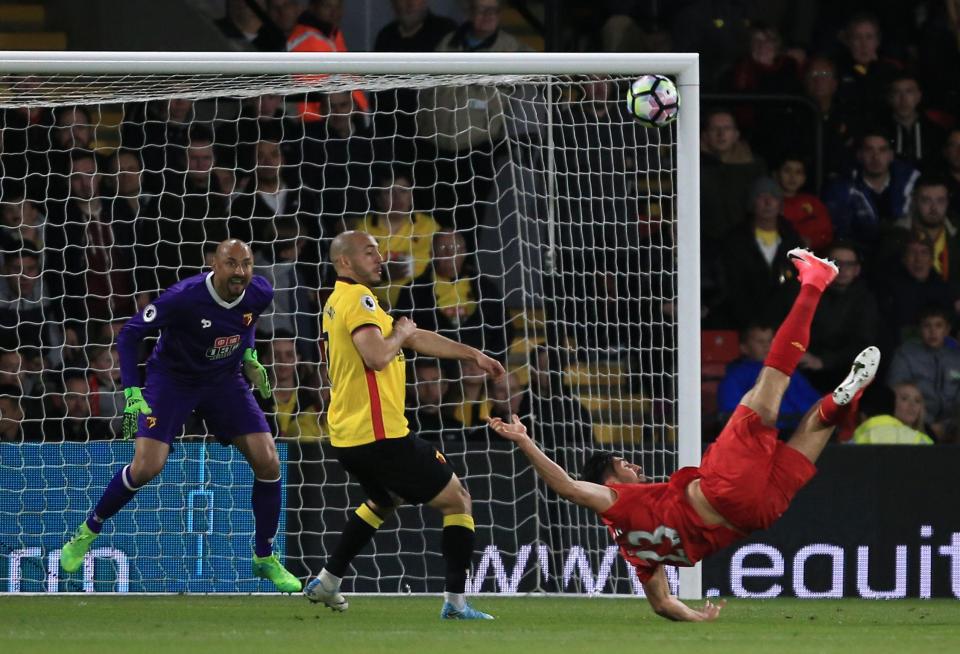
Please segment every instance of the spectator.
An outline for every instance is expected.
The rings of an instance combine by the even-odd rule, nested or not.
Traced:
[[[430,11],[428,0],[390,0],[396,18],[380,30],[376,38],[374,52],[433,52],[445,36],[456,29],[456,24],[452,19],[434,14]]]
[[[798,61],[784,53],[780,34],[776,28],[762,24],[754,24],[750,31],[750,48],[748,56],[741,58],[733,71],[733,91],[757,94],[775,94],[798,95],[801,88]],[[780,159],[791,146],[791,135],[782,128],[785,122],[790,119],[794,110],[790,105],[780,102],[746,104],[737,109],[738,122],[745,132],[751,135],[751,142],[767,161]]]
[[[854,137],[853,128],[856,120],[836,99],[838,85],[836,67],[829,58],[819,56],[810,58],[807,64],[804,76],[804,90],[806,97],[813,101],[818,108],[819,134],[806,116],[802,115],[784,128],[795,133],[794,149],[805,152],[808,156],[813,154],[812,146],[819,137],[821,142],[822,154],[822,173],[824,177],[831,180],[838,177],[855,164],[852,153]]]
[[[326,422],[325,403],[321,397],[319,379],[317,375],[302,376],[301,369],[307,368],[299,359],[296,345],[297,339],[292,332],[276,331],[270,341],[270,356],[269,361],[274,379],[273,390],[273,412],[275,416],[278,437],[311,441],[320,439],[328,435]]]
[[[19,401],[28,421],[41,419],[43,415],[43,409],[42,405],[45,392],[44,384],[42,379],[43,361],[38,349],[29,347],[21,347],[16,350],[0,350],[0,385],[14,386],[18,392]]]
[[[255,255],[255,264],[259,273],[269,280],[274,289],[274,299],[271,310],[260,317],[258,331],[262,337],[269,338],[276,333],[292,333],[298,338],[300,358],[311,361],[318,361],[319,352],[315,345],[318,336],[315,317],[320,308],[313,298],[319,283],[315,273],[315,266],[304,263],[301,256],[305,240],[295,217],[281,217],[271,225],[266,237],[269,244]]]
[[[36,440],[42,438],[41,422],[44,414],[43,407],[44,389],[42,383],[37,383],[39,376],[33,369],[41,367],[36,362],[37,357],[30,354],[31,348],[22,348],[18,350],[0,350],[0,390],[0,398],[5,394],[16,408],[15,413],[6,414],[12,417],[16,414],[16,422],[20,424],[17,430],[8,424],[0,426],[6,427],[8,436],[20,435],[30,440]],[[0,409],[0,420],[4,415],[4,411]],[[5,437],[0,434],[0,442]]]
[[[833,218],[835,235],[841,238],[853,240],[865,246],[873,247],[892,227],[894,223],[908,214],[911,194],[919,173],[907,163],[895,160],[888,138],[881,132],[869,130],[861,136],[857,153],[859,166],[848,179],[838,180],[829,185],[823,194],[824,202]]]
[[[242,191],[256,167],[256,146],[263,140],[279,142],[284,161],[290,166],[301,163],[302,153],[303,126],[297,115],[288,115],[284,96],[277,94],[266,94],[245,98],[240,101],[239,116],[215,121],[215,157],[220,167],[235,169],[242,178],[237,185]],[[291,179],[286,182],[290,184],[297,180]],[[291,172],[288,168],[284,173]]]
[[[114,437],[109,420],[93,417],[89,401],[90,395],[90,385],[87,376],[80,372],[66,372],[64,376],[64,390],[61,400],[64,410],[63,417],[48,417],[43,424],[44,440],[58,442],[64,441],[83,442],[99,439],[108,439]]]
[[[773,339],[773,329],[768,326],[753,324],[740,331],[740,347],[741,357],[728,365],[718,388],[718,409],[722,417],[729,417],[740,403],[743,397],[753,386],[759,376]],[[816,390],[801,372],[797,372],[791,377],[789,386],[782,399],[777,425],[778,429],[789,430],[794,429],[811,406],[819,400],[823,394]]]
[[[878,385],[877,390],[882,391],[886,402],[880,413],[874,413],[853,432],[852,444],[869,444],[888,445],[893,444],[916,445],[928,445],[934,442],[926,433],[924,400],[920,389],[912,382],[902,382],[894,386],[892,390]],[[865,402],[861,403],[865,409],[876,402]]]
[[[584,408],[568,384],[564,383],[561,348],[537,344],[530,352],[531,357],[529,392],[525,392],[519,409],[516,413],[522,417],[532,416],[531,433],[537,434],[537,441],[546,448],[561,447],[574,442],[592,443],[592,418],[590,412]]]
[[[45,269],[62,306],[60,312],[80,334],[97,332],[115,316],[131,316],[135,311],[135,286],[134,269],[136,265],[134,249],[135,234],[132,222],[113,221],[113,203],[108,201],[101,190],[102,179],[94,157],[79,151],[74,157],[73,170],[70,176],[70,196],[65,202],[52,205],[50,218],[46,230]]]
[[[805,161],[797,157],[786,157],[775,171],[774,176],[783,193],[783,215],[809,248],[819,252],[827,247],[833,239],[833,228],[829,212],[817,196],[802,191],[806,185],[807,179]]]
[[[811,326],[810,341],[806,352],[801,359],[799,366],[822,394],[830,391],[835,387],[837,378],[842,379],[852,359],[864,348],[875,343],[878,336],[878,327],[881,323],[876,297],[861,276],[862,265],[859,252],[852,243],[837,242],[827,251],[829,256],[838,266],[839,272],[837,277],[824,293]]]
[[[194,113],[193,101],[185,98],[171,98],[167,100],[157,100],[125,106],[123,122],[121,126],[121,147],[139,152],[142,160],[143,170],[143,188],[149,195],[159,195],[166,187],[168,172],[183,171],[186,164],[185,154],[190,143],[190,127],[193,123]]]
[[[69,179],[71,175],[73,159],[76,153],[81,152],[93,157],[93,124],[88,110],[83,107],[64,106],[56,108],[53,113],[54,125],[49,134],[49,141],[44,144],[44,139],[32,146],[29,154],[35,161],[31,165],[31,171],[36,171],[39,175],[31,175],[27,182],[31,197],[48,201],[59,201],[65,199],[69,192]]]
[[[384,260],[385,285],[374,289],[381,301],[391,307],[395,307],[402,287],[425,272],[431,261],[431,247],[433,236],[440,228],[434,219],[428,215],[414,210],[412,182],[408,174],[389,172],[381,179],[378,190],[378,211],[367,216],[361,224],[360,229],[375,237]]]
[[[883,325],[886,329],[883,346],[888,350],[914,335],[922,312],[926,307],[935,306],[947,311],[953,311],[956,294],[935,271],[933,265],[933,245],[926,233],[918,232],[910,235],[903,248],[900,265],[881,278],[885,296],[880,299],[880,314],[886,318]]]
[[[914,383],[920,390],[923,396],[926,417],[931,434],[938,439],[949,429],[948,421],[955,414],[960,388],[960,351],[946,344],[950,332],[951,318],[948,312],[939,307],[929,307],[922,312],[919,319],[920,341],[905,342],[895,351],[887,377],[888,386],[893,387],[907,381]]]
[[[312,52],[335,53],[348,51],[340,25],[343,13],[342,0],[309,0],[306,9],[299,17],[287,39],[286,49],[291,52]],[[308,101],[300,103],[299,110],[304,122],[315,123],[322,120],[324,116],[320,102],[308,96]],[[355,105],[363,112],[369,111],[369,103],[363,91],[355,90],[352,95]]]
[[[417,116],[420,136],[435,140],[438,152],[435,208],[453,214],[455,228],[468,230],[481,223],[483,204],[487,197],[494,172],[494,161],[499,154],[505,133],[504,100],[499,89],[490,85],[434,86],[420,91],[420,110]],[[531,50],[500,27],[500,0],[469,0],[467,21],[445,36],[436,49],[440,52],[521,52]]]
[[[296,217],[301,209],[301,202],[307,198],[306,210],[314,214],[317,208],[310,205],[310,193],[300,185],[291,188],[286,184],[282,172],[287,166],[280,143],[274,140],[264,139],[256,143],[256,155],[253,184],[246,192],[234,196],[231,202],[229,231],[231,236],[246,241],[257,252],[269,247],[271,237],[274,231],[274,223],[280,216]]]
[[[477,274],[469,263],[463,236],[446,230],[433,235],[431,264],[424,272],[399,291],[395,307],[397,313],[411,318],[420,328],[430,330],[475,347],[504,362],[512,331],[501,295],[497,292],[493,282],[484,275]]]
[[[472,360],[460,361],[461,376],[458,384],[455,384],[451,399],[453,403],[451,414],[456,424],[466,430],[464,436],[469,439],[479,437],[485,434],[486,421],[491,415],[491,408],[486,386],[484,373]]]
[[[880,56],[881,33],[879,20],[873,14],[863,12],[852,15],[847,22],[842,41],[846,48],[839,67],[839,81],[838,98],[858,120],[873,123],[882,118],[882,108],[889,83],[901,67],[899,62]]]
[[[267,14],[273,22],[282,33],[286,39],[292,31],[302,11],[300,0],[267,0]],[[285,50],[285,42],[279,49]]]
[[[521,405],[526,394],[526,388],[515,371],[511,371],[496,380],[488,380],[490,407],[490,413],[492,417],[499,417],[503,419],[512,418],[513,415],[519,415],[521,411]]]
[[[41,277],[41,260],[39,250],[27,242],[23,249],[6,254],[3,258],[0,282],[0,348],[21,351],[25,348],[38,348],[45,354],[51,354],[62,342],[63,337],[55,319],[54,306],[48,285],[44,284]],[[59,359],[53,356],[50,363],[56,365]]]
[[[739,130],[732,114],[725,110],[714,110],[707,115],[701,135],[701,234],[706,244],[715,243],[723,239],[742,223],[748,212],[746,203],[748,192],[754,180],[765,174],[765,164],[753,156],[748,144],[741,140]]]
[[[722,248],[726,284],[729,291],[726,295],[726,317],[729,327],[742,328],[767,309],[784,282],[793,278],[793,267],[788,260],[786,252],[801,245],[801,240],[781,215],[782,203],[782,193],[779,186],[770,177],[760,177],[754,183],[750,192],[751,220],[731,234]]]
[[[435,149],[427,139],[418,138],[417,119],[419,106],[417,89],[385,89],[376,94],[376,111],[374,115],[377,134],[391,134],[394,150],[392,159],[407,165],[413,165],[421,161],[429,166],[423,166],[424,176],[430,176],[435,165]],[[378,32],[374,48],[377,52],[433,52],[445,36],[456,29],[457,25],[452,19],[434,14],[429,9],[428,0],[391,0],[396,19]]]
[[[249,5],[247,0],[226,0],[226,13],[224,17],[215,21],[215,25],[220,29],[224,36],[239,49],[247,50],[252,49],[269,52],[285,51],[286,39],[284,34],[272,20],[264,21],[257,15]],[[264,0],[256,0],[261,9],[266,9]]]
[[[159,290],[156,272],[157,262],[154,257],[156,245],[160,235],[156,232],[159,207],[159,196],[147,194],[143,188],[143,169],[139,154],[135,151],[121,149],[117,151],[112,159],[113,171],[113,196],[108,202],[111,226],[118,242],[125,244],[133,244],[133,250],[126,253],[126,262],[134,267],[136,310],[140,310],[148,304],[151,294]],[[129,316],[124,314],[117,314],[124,319]]]
[[[905,229],[901,236],[901,243],[911,231],[924,233],[933,245],[933,269],[955,289],[960,289],[960,245],[958,241],[957,228],[949,218],[949,199],[946,181],[930,175],[918,178],[914,188],[909,219],[904,219],[899,222]],[[896,240],[891,238],[888,242]]]
[[[892,136],[894,155],[920,169],[927,169],[937,161],[945,140],[945,134],[942,128],[933,122],[922,112],[918,109],[922,101],[922,92],[917,76],[906,73],[900,73],[892,79],[888,87],[887,102],[891,112],[885,123],[885,128]]]
[[[947,136],[942,151],[944,162],[944,180],[947,185],[952,218],[960,218],[960,129],[952,129]]]
[[[18,387],[7,385],[0,385],[0,442],[12,442],[17,443],[25,441],[24,426],[24,413],[20,406],[20,393]]]
[[[320,220],[316,230],[308,229],[309,234],[318,233],[326,241],[345,229],[352,218],[365,214],[371,209],[367,191],[373,184],[371,169],[377,158],[372,133],[365,124],[361,114],[355,110],[352,95],[347,92],[335,92],[326,96],[327,116],[315,138],[309,134],[305,140],[304,181],[319,194],[319,212]]]
[[[451,406],[444,403],[450,384],[439,361],[433,358],[417,357],[414,362],[414,393],[406,414],[411,431],[419,436],[433,440],[451,440],[459,437],[462,426],[451,414]]]
[[[119,356],[116,346],[94,345],[89,348],[88,359],[90,363],[90,374],[88,378],[90,389],[89,401],[92,415],[109,421],[111,433],[117,434],[121,433],[122,420],[125,403],[122,385],[120,381]]]
[[[195,128],[191,133],[187,154],[186,169],[171,181],[161,198],[158,225],[159,241],[156,247],[156,259],[159,263],[158,278],[160,288],[167,288],[177,281],[199,272],[204,263],[203,248],[205,242],[218,243],[228,237],[227,220],[229,214],[228,197],[217,176],[213,174],[214,152],[212,135],[205,128]]]
[[[751,28],[749,39],[750,46],[748,56],[740,60],[734,70],[733,87],[735,91],[753,93],[794,94],[799,92],[799,77],[796,60],[784,54],[782,39],[776,28],[764,25],[755,25]]]
[[[22,249],[26,242],[42,249],[44,242],[44,232],[46,219],[37,204],[20,196],[8,196],[0,205],[0,252],[7,252]]]

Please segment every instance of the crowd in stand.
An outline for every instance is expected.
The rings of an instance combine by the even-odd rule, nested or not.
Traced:
[[[363,229],[379,239],[389,285],[376,289],[382,304],[418,323],[506,359],[514,339],[507,265],[489,268],[478,254],[501,250],[498,165],[508,146],[505,102],[492,86],[464,86],[219,99],[214,110],[185,98],[125,104],[117,149],[96,148],[96,107],[4,110],[0,162],[0,440],[87,440],[117,436],[122,406],[115,335],[124,322],[162,289],[203,269],[215,243],[229,235],[253,243],[257,268],[276,288],[274,311],[258,323],[263,359],[270,363],[276,390],[268,408],[278,435],[310,442],[324,437],[327,394],[317,315],[333,279],[325,261],[328,240],[344,229]],[[801,244],[834,258],[841,272],[824,297],[784,415],[784,427],[841,378],[852,357],[865,345],[879,344],[885,356],[884,382],[863,402],[868,421],[841,434],[854,442],[956,442],[960,431],[960,353],[953,330],[960,308],[960,127],[960,77],[948,73],[960,57],[960,2],[879,3],[867,14],[854,2],[649,1],[609,2],[579,29],[583,49],[699,51],[705,93],[701,141],[702,327],[741,332],[743,354],[721,386],[720,411],[729,413],[756,376],[770,338],[798,288],[785,252]],[[617,83],[597,78],[571,83],[574,102],[558,103],[554,118],[557,177],[557,272],[552,282],[568,302],[550,307],[572,329],[528,350],[529,371],[491,385],[467,365],[451,368],[432,360],[416,359],[410,418],[413,430],[437,438],[485,437],[484,419],[489,415],[562,416],[537,427],[544,441],[589,433],[590,417],[560,378],[566,347],[591,349],[593,359],[631,355],[670,352],[673,303],[672,248],[666,200],[651,212],[649,197],[663,191],[638,182],[661,165],[660,152],[624,114]],[[219,28],[240,46],[264,50],[345,52],[341,0],[265,0],[255,12],[245,0],[228,0]],[[527,47],[499,26],[499,0],[471,0],[463,24],[430,12],[426,0],[393,0],[396,17],[375,38],[377,51],[524,51]],[[514,136],[522,160],[545,126]],[[663,380],[673,372],[669,355],[644,365]],[[637,381],[651,397],[669,394],[671,383],[652,389]],[[790,96],[786,103],[758,101],[757,96]],[[709,92],[738,93],[720,105]]]

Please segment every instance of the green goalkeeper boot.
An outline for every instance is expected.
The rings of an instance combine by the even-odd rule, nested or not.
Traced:
[[[64,546],[61,551],[60,563],[63,570],[68,573],[76,572],[82,565],[86,554],[94,541],[100,535],[91,531],[84,520],[78,528],[73,536]]]
[[[271,554],[270,556],[264,557],[258,557],[254,555],[252,564],[253,574],[257,577],[269,580],[273,583],[280,592],[292,593],[298,592],[302,589],[302,585],[300,581],[288,571],[284,568],[276,554]]]

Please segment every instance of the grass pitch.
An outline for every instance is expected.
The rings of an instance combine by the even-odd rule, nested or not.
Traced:
[[[141,652],[219,652],[267,654],[274,652],[421,654],[455,654],[478,652],[540,654],[654,651],[676,653],[833,652],[854,653],[960,652],[960,602],[947,600],[873,601],[730,600],[718,622],[704,624],[672,623],[654,615],[643,599],[526,598],[475,598],[474,605],[497,616],[494,622],[441,622],[438,618],[441,599],[426,597],[353,597],[347,614],[335,614],[295,596],[197,597],[0,596],[0,652],[12,654],[49,652],[77,654],[84,652],[135,654]]]

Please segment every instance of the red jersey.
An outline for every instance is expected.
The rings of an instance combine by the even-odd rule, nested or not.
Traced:
[[[807,243],[812,250],[820,250],[828,246],[833,241],[833,226],[829,212],[825,205],[814,195],[801,193],[792,197],[783,199],[783,215],[791,224],[794,229]]]
[[[688,484],[701,476],[698,467],[687,467],[677,470],[666,483],[608,484],[617,494],[617,501],[600,516],[618,545],[623,558],[634,567],[640,582],[647,582],[659,566],[663,563],[688,567],[744,536],[721,525],[707,526],[686,499],[685,490]]]

